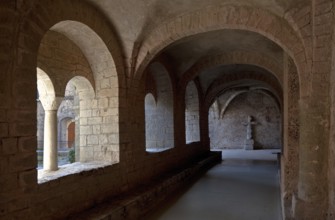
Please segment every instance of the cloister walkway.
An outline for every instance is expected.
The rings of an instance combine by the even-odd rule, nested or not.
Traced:
[[[217,165],[204,174],[199,180],[190,187],[163,204],[161,208],[151,215],[145,218],[147,220],[213,220],[281,220],[280,194],[279,183],[279,174],[276,151],[274,150],[258,150],[254,151],[234,150],[225,150],[223,153],[223,159],[222,163]]]

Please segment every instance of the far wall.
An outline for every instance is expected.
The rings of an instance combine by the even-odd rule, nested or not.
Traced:
[[[282,143],[281,138],[281,115],[275,100],[271,97],[263,93],[257,92],[247,92],[240,94],[233,99],[227,108],[223,116],[220,113],[228,97],[220,96],[211,107],[209,111],[209,133],[211,144],[211,149],[243,149],[246,138],[246,126],[243,124],[247,122],[247,116],[252,116],[257,125],[253,125],[253,130],[252,134],[255,142],[255,149],[276,149],[281,148]]]

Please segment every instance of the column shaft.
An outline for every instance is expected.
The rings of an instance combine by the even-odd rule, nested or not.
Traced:
[[[57,111],[55,110],[47,110],[45,111],[44,132],[44,147],[43,164],[44,170],[47,170],[54,171],[58,169],[58,161],[57,156],[58,158],[57,145]]]

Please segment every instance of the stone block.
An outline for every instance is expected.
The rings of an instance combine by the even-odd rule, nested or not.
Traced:
[[[119,144],[119,134],[109,134],[108,137],[108,143],[111,144]]]
[[[111,86],[110,79],[108,78],[106,79],[104,79],[100,81],[100,89],[104,89],[112,87]]]
[[[0,123],[2,123],[6,121],[7,117],[7,111],[4,109],[0,109]]]
[[[99,145],[104,145],[108,143],[108,136],[106,135],[99,135]]]
[[[90,117],[92,118],[88,118],[87,123],[90,125],[94,125],[103,123],[102,122],[102,117]]]
[[[81,147],[85,147],[87,144],[87,135],[80,135],[80,145]]]
[[[28,123],[30,121],[36,120],[36,112],[32,111],[24,110],[15,110],[13,111],[9,111],[8,114],[8,118],[9,118],[14,122],[23,122]]]
[[[80,117],[80,123],[79,121],[80,125],[87,125],[88,123],[88,118]]]
[[[0,137],[7,137],[9,133],[8,124],[9,123],[0,123]]]
[[[329,1],[319,4],[318,3],[315,7],[315,15],[318,15],[330,12],[333,7],[333,5],[331,1]]]
[[[19,185],[24,188],[32,188],[36,187],[37,181],[37,170],[35,169],[33,169],[29,171],[26,171],[19,173]]]
[[[17,152],[18,146],[18,139],[16,138],[4,138],[6,139],[2,139],[2,153],[6,155],[15,154]]]
[[[111,97],[113,98],[109,98],[109,107],[111,108],[115,108],[119,107],[119,101],[117,97]]]
[[[11,174],[2,175],[0,179],[0,193],[3,192],[10,191],[18,188],[18,178],[16,173],[9,173]]]
[[[332,24],[327,23],[325,24],[316,25],[314,28],[316,34],[317,33],[316,35],[318,36],[322,35],[331,34],[332,30],[331,31]]]
[[[34,123],[12,123],[9,128],[9,132],[11,136],[31,136],[36,135],[36,129],[37,131],[36,124]]]
[[[329,13],[325,13],[315,17],[315,25],[318,25],[327,23],[331,23],[332,21],[332,13],[328,12]]]
[[[119,117],[115,115],[116,116],[107,116],[103,117],[103,123],[106,124],[118,124],[119,120]]]
[[[92,134],[92,126],[80,126],[80,134],[83,135],[88,135]]]
[[[81,147],[80,150],[80,161],[83,162],[90,161],[94,159],[93,149],[92,147],[84,146],[85,147]]]
[[[112,124],[109,124],[105,125],[105,124],[101,126],[101,132],[105,134],[118,133],[119,129],[119,127]]]
[[[85,117],[83,118],[87,117],[91,117],[92,115],[92,110],[81,110],[80,113],[80,117]],[[81,105],[80,107],[82,107]]]
[[[9,173],[9,169],[7,168],[9,167],[8,158],[0,157],[0,174]]]
[[[92,117],[96,117],[101,115],[100,114],[101,110],[97,109],[93,109],[92,112]]]
[[[92,128],[93,134],[100,134],[101,132],[101,126],[99,125],[92,125]]]
[[[30,169],[35,169],[37,166],[37,156],[35,152],[33,153],[25,153],[15,154],[15,155],[10,157],[9,160],[9,169],[13,171],[20,171]]]
[[[107,108],[108,106],[108,98],[102,98],[98,99],[98,108]]]
[[[87,143],[88,145],[92,145],[99,144],[99,139],[98,135],[88,135],[87,138]]]

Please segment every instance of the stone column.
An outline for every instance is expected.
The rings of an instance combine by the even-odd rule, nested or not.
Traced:
[[[57,134],[57,110],[45,110],[44,129],[44,145],[43,166],[44,170],[47,170],[54,171],[58,169],[58,165]]]
[[[283,111],[283,140],[284,138],[283,144],[281,162],[281,178],[282,206],[283,216],[288,219],[293,218],[292,201],[293,197],[297,194],[298,181],[299,151],[299,135],[300,131],[299,114],[299,99],[300,95],[299,86],[299,78],[297,70],[293,60],[288,56],[288,55],[284,55],[284,81],[283,86],[284,90],[283,97],[284,104]]]
[[[327,180],[328,172],[328,155],[329,129],[328,131],[329,117],[326,98],[322,99],[320,98],[309,100],[300,100],[300,119],[301,125],[300,132],[299,171],[298,198],[297,208],[296,210],[298,215],[295,217],[301,217],[301,219],[325,219],[325,215],[328,207],[328,178]]]
[[[328,25],[333,23],[333,0],[327,0],[321,1],[311,0],[311,10],[312,14],[311,21],[312,26],[311,31],[312,41],[310,47],[306,49],[312,59],[307,61],[305,72],[301,76],[301,97],[299,102],[300,110],[300,129],[299,172],[298,195],[295,219],[313,220],[316,219],[329,219],[328,212],[329,194],[328,189],[329,185],[328,178],[329,131],[330,119],[330,78],[332,70],[332,46],[333,25]]]
[[[58,162],[57,155],[58,157],[57,140],[57,112],[58,108],[61,103],[62,99],[62,97],[58,97],[44,96],[45,97],[40,97],[40,99],[44,108],[45,112],[44,127],[44,140],[43,163],[43,169],[45,170],[54,171],[58,169]]]

